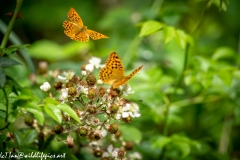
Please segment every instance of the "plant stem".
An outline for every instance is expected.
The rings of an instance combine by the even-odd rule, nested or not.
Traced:
[[[6,113],[5,122],[9,121],[8,120],[8,99],[7,94],[5,88],[2,89],[6,100]]]
[[[17,4],[12,18],[11,19],[6,32],[3,39],[1,44],[1,48],[5,48],[6,44],[7,44],[9,37],[9,36],[11,32],[17,16],[21,7],[23,0],[17,0]],[[1,56],[5,53],[0,53],[0,57]]]

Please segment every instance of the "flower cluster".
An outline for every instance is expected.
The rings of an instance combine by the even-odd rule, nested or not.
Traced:
[[[58,91],[59,95],[55,97],[59,102],[70,106],[77,114],[82,124],[76,124],[73,119],[63,112],[62,115],[64,122],[60,125],[56,125],[53,129],[56,134],[62,134],[67,132],[68,136],[64,143],[70,148],[74,147],[74,139],[71,132],[76,132],[78,136],[86,138],[87,142],[86,146],[92,149],[93,156],[103,159],[101,160],[114,159],[141,159],[141,155],[137,152],[127,153],[133,149],[133,142],[125,141],[122,136],[122,132],[119,128],[119,122],[130,123],[133,118],[140,117],[140,112],[138,104],[121,97],[123,96],[127,96],[134,93],[129,85],[122,86],[117,89],[107,86],[107,89],[101,80],[97,80],[93,73],[94,70],[103,66],[100,65],[101,59],[94,57],[88,61],[90,62],[82,69],[80,76],[77,76],[74,71],[67,71],[58,76],[58,81],[54,85],[55,90]],[[39,88],[46,92],[51,88],[50,83],[46,82]]]

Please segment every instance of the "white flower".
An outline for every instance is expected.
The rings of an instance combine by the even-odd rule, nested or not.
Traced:
[[[99,79],[98,81],[97,79],[97,84],[103,84],[103,81]]]
[[[92,64],[87,64],[85,67],[86,71],[91,72],[93,72],[94,68],[94,65]]]
[[[135,92],[133,91],[132,90],[132,89],[130,85],[122,85],[124,86],[120,86],[119,89],[123,91],[124,96],[128,96],[128,94],[132,94]]]
[[[70,71],[66,72],[64,70],[63,75],[65,76],[62,76],[58,75],[58,79],[62,81],[68,82],[71,78],[72,80],[73,75],[74,77],[75,72],[74,71]]]
[[[49,83],[50,82],[44,82],[43,85],[40,86],[40,89],[43,91],[48,92],[46,91],[50,90],[51,86]]]
[[[86,76],[87,74],[88,73],[84,70],[81,71],[82,76]]]
[[[68,88],[63,88],[65,89],[61,89],[61,95],[59,96],[59,100],[63,100],[63,101],[67,99],[68,95]]]
[[[139,152],[135,152],[130,154],[129,155],[130,160],[141,160],[142,158],[141,154]]]
[[[108,152],[104,152],[102,157],[107,157],[112,156],[110,157],[117,158],[118,156],[118,154],[119,148],[113,148],[113,145],[112,144],[108,146],[107,151]]]
[[[97,69],[100,67],[101,59],[97,57],[93,57],[89,60],[89,64],[91,64]]]
[[[141,115],[139,112],[139,106],[135,103],[127,103],[126,105],[119,109],[117,116],[116,114],[116,119],[118,119],[118,120],[122,118],[126,118],[130,116],[130,117],[134,118],[136,117],[140,117]]]
[[[87,88],[83,86],[79,86],[78,89],[79,94],[80,93],[84,93],[86,96],[88,93],[88,88]]]

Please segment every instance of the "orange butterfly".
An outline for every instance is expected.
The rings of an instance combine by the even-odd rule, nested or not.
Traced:
[[[106,62],[106,63],[105,67],[102,68],[99,73],[99,78],[105,83],[109,84],[113,84],[113,88],[117,88],[122,85],[123,85],[138,72],[142,69],[143,65],[133,71],[130,75],[126,76],[124,76],[124,68],[122,64],[122,62],[119,57],[115,52],[111,52],[111,53],[108,58]]]
[[[87,29],[87,26],[84,26],[82,20],[78,14],[74,9],[75,8],[70,8],[69,12],[68,13],[68,18],[72,21],[65,20],[63,23],[63,27],[65,28],[64,33],[72,39],[75,40],[82,42],[86,42],[89,41],[89,37],[90,37],[94,40],[97,40],[103,38],[108,38],[108,37],[100,33],[96,32],[92,30]]]

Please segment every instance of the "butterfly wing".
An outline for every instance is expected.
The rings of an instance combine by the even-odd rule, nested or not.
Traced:
[[[87,31],[81,30],[80,31],[79,25],[78,27],[76,23],[65,20],[63,23],[63,27],[65,28],[64,33],[72,39],[75,40],[82,42],[87,42],[89,39],[89,35],[85,32]]]
[[[86,31],[93,40],[97,40],[103,38],[108,38],[108,37],[100,33],[96,32],[92,30],[87,29]]]
[[[115,81],[123,78],[124,76],[124,68],[120,59],[118,55],[114,52],[112,52],[109,56],[106,62],[106,63],[105,67],[102,68],[99,73],[99,78],[105,83],[111,84],[115,82]]]
[[[83,22],[81,18],[75,10],[75,9],[71,7],[68,13],[68,17],[71,21],[75,23],[81,27],[83,27],[83,25],[84,27]]]
[[[129,76],[126,76],[122,78],[115,81],[114,80],[113,87],[113,88],[117,88],[122,85],[123,85],[132,78],[135,74],[141,70],[143,66],[141,66],[139,67],[132,72]]]

